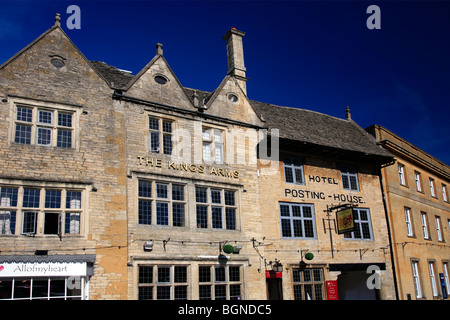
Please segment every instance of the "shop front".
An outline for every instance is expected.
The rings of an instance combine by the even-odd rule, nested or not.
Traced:
[[[48,300],[53,299],[76,300],[84,300],[88,299],[89,289],[89,277],[93,275],[93,266],[95,259],[95,255],[66,255],[44,256],[33,256],[0,256],[0,300]]]

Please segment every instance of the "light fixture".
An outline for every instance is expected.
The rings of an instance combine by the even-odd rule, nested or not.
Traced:
[[[147,241],[145,242],[143,247],[144,251],[151,251],[153,250],[153,246],[154,244],[153,240],[149,240],[151,241]]]
[[[228,262],[228,260],[227,256],[226,256],[222,254],[221,253],[218,257],[218,259],[219,265],[223,266],[227,264],[226,263]]]
[[[283,266],[279,260],[275,259],[275,261],[272,265],[272,270],[276,272],[282,272],[283,270]]]
[[[241,249],[242,249],[242,246],[234,246],[233,249],[233,253],[235,254],[239,254]]]

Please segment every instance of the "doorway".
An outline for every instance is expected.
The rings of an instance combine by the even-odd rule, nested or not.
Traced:
[[[266,278],[267,298],[269,300],[283,300],[282,283],[282,278]]]

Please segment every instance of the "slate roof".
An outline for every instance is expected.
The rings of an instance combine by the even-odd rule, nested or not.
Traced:
[[[341,119],[321,113],[309,110],[289,107],[285,107],[256,101],[250,101],[257,114],[262,115],[265,121],[265,126],[269,129],[279,129],[280,138],[285,139],[302,142],[308,144],[356,152],[367,155],[392,158],[391,154],[377,144],[376,140],[352,120]]]
[[[91,65],[101,74],[110,85],[112,87],[118,89],[125,87],[131,79],[135,78],[130,72],[126,72],[115,67],[107,64],[105,62],[97,61],[90,61]]]
[[[390,153],[377,144],[376,140],[362,128],[352,120],[341,119],[321,113],[304,109],[280,106],[262,102],[250,100],[250,103],[256,112],[265,122],[264,126],[269,129],[279,129],[279,134],[281,139],[338,150],[353,152],[363,156],[375,157],[385,163],[389,162],[394,158]],[[102,62],[94,61],[90,62],[104,78],[110,83],[111,87],[118,89],[124,88],[127,84],[135,76]],[[196,92],[200,102],[209,100],[214,92],[210,92],[188,88],[184,88],[189,97],[193,100],[194,94]]]

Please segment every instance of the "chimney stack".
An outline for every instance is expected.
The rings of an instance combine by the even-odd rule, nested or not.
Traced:
[[[247,94],[246,85],[247,78],[246,77],[246,69],[244,63],[243,44],[242,39],[245,34],[245,32],[240,31],[235,28],[231,28],[224,36],[223,38],[227,43],[228,74],[235,77],[245,94]]]

